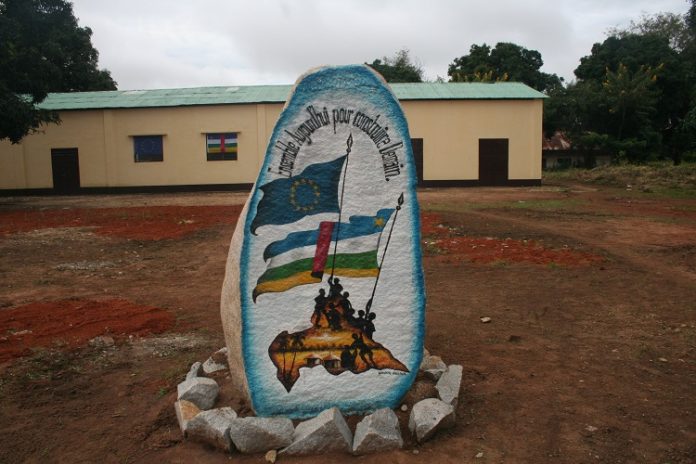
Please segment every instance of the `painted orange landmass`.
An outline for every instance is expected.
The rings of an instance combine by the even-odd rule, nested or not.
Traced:
[[[348,371],[359,374],[371,369],[391,369],[404,372],[409,372],[408,368],[393,356],[389,350],[369,337],[359,328],[349,323],[343,312],[340,298],[335,298],[336,308],[340,315],[340,327],[331,328],[325,315],[321,315],[318,321],[315,313],[311,316],[312,327],[298,332],[290,333],[283,331],[274,339],[269,348],[269,355],[277,370],[277,377],[289,393],[300,376],[300,368],[313,368],[321,365],[333,376]],[[347,349],[354,358],[353,365],[346,366],[341,359]],[[357,337],[369,350],[357,348],[354,343],[360,343]]]

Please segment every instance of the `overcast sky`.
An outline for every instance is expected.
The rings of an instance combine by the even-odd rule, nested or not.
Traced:
[[[462,1],[450,0],[181,0],[74,0],[74,10],[80,24],[93,30],[93,44],[100,53],[100,67],[109,69],[121,90],[227,85],[290,84],[307,69],[318,65],[360,63],[391,55],[404,47],[410,50],[412,58],[424,68],[426,78],[447,77],[447,68],[454,58],[467,54],[471,44],[513,42],[541,53],[545,64],[541,70],[572,80],[580,57],[590,54],[592,43],[604,41],[608,27],[625,26],[642,15],[660,12],[686,13],[689,5],[686,0],[516,0]]]

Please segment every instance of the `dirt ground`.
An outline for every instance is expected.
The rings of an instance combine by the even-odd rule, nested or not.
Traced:
[[[423,217],[423,243],[427,296],[426,347],[449,362],[465,366],[456,427],[419,446],[410,441],[404,450],[358,458],[347,455],[331,456],[332,462],[457,463],[696,463],[696,200],[616,188],[561,184],[534,188],[425,189],[419,192]],[[219,315],[219,297],[228,245],[245,193],[0,198],[0,462],[141,463],[224,463],[231,459],[220,452],[181,439],[173,408],[177,387],[191,362],[204,359],[224,344]],[[327,457],[279,458],[279,462],[327,462]],[[235,456],[234,462],[263,462],[263,455]],[[220,403],[234,403],[223,388]]]

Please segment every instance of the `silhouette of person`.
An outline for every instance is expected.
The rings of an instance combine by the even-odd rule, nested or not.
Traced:
[[[324,288],[319,290],[319,295],[314,299],[316,303],[314,310],[313,317],[315,321],[314,324],[315,327],[319,327],[322,314],[326,317],[325,311],[324,313],[326,302],[325,292]]]
[[[341,329],[340,318],[340,314],[336,308],[336,305],[333,303],[329,303],[330,309],[327,314],[327,318],[330,326],[333,331]]]
[[[352,353],[349,345],[344,345],[340,358],[341,358],[341,367],[352,371],[355,367],[355,358],[357,354]]]
[[[364,330],[364,325],[366,321],[365,318],[365,311],[363,310],[359,310],[358,313],[358,317],[354,319],[352,325],[362,331]]]
[[[339,278],[335,277],[333,279],[329,278],[330,291],[329,292],[329,299],[333,299],[341,296],[341,293],[343,289],[343,287],[339,282]]]
[[[371,348],[365,343],[363,338],[354,333],[352,337],[354,341],[350,348],[354,348],[357,350],[360,357],[365,363],[368,367],[371,365],[374,367],[376,367],[373,357],[373,353]]]
[[[373,322],[376,317],[376,313],[370,313],[363,324],[362,330],[365,335],[372,340],[372,336],[375,331],[375,326]]]
[[[348,298],[350,293],[346,291],[347,292],[343,292],[341,304],[343,308],[343,314],[347,321],[348,321],[352,326],[355,320],[354,316],[355,312],[353,308],[351,303]]]

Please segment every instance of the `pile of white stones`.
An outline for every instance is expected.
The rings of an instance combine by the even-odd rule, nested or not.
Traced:
[[[380,409],[364,417],[352,433],[341,412],[335,407],[324,411],[315,417],[294,425],[288,417],[239,417],[231,407],[213,408],[219,393],[219,386],[215,380],[205,376],[227,369],[227,349],[223,347],[202,364],[198,362],[193,364],[184,381],[178,385],[178,400],[174,405],[182,433],[187,439],[208,444],[227,452],[256,453],[266,453],[266,460],[274,463],[278,455],[302,455],[335,452],[345,452],[359,455],[402,448],[404,444],[398,418],[395,412],[388,408]],[[430,355],[425,349],[421,370],[422,375],[436,382],[437,398],[425,398],[414,403],[409,416],[408,428],[418,443],[431,439],[438,431],[455,426],[455,413],[462,377],[462,365],[447,366],[440,357]],[[401,410],[406,412],[408,405],[402,404]]]

